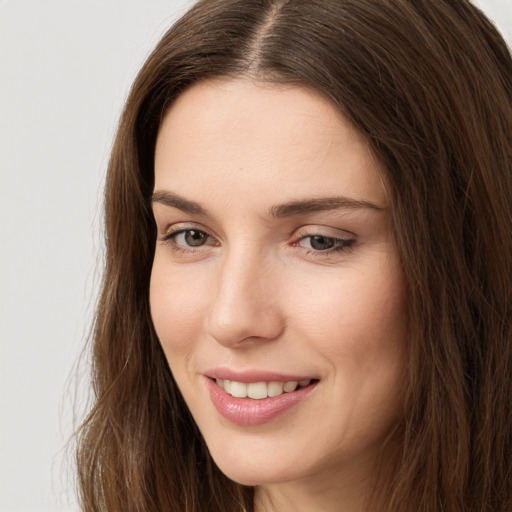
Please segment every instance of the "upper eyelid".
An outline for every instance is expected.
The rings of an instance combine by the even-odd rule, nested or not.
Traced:
[[[353,232],[346,230],[338,228],[328,226],[314,225],[309,226],[304,226],[294,231],[294,236],[298,238],[302,238],[310,236],[323,236],[328,238],[343,239],[348,239],[357,238],[357,235]]]
[[[174,223],[166,225],[165,229],[161,230],[162,236],[172,235],[183,231],[194,230],[201,231],[205,233],[209,236],[218,240],[218,236],[210,229],[198,223],[185,221],[183,222]]]

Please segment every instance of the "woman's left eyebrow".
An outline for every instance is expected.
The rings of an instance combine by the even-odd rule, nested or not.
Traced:
[[[337,196],[335,197],[330,197],[300,200],[288,202],[278,205],[272,206],[269,211],[270,216],[276,218],[280,218],[326,210],[343,209],[353,210],[354,209],[362,209],[377,212],[385,211],[385,207],[373,203],[365,200],[356,199],[343,196]]]

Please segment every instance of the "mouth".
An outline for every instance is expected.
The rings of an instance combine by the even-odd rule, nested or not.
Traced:
[[[262,400],[267,398],[271,398],[279,396],[285,393],[290,393],[310,385],[316,380],[312,379],[306,379],[298,381],[293,380],[284,382],[276,381],[264,382],[266,381],[246,383],[233,380],[216,378],[215,383],[228,394],[236,398],[249,398],[255,400]]]
[[[206,380],[211,402],[222,417],[232,423],[242,426],[254,426],[266,424],[285,414],[289,410],[294,409],[310,395],[311,395],[319,382],[319,379],[276,380],[277,375],[267,377],[267,381],[263,375],[251,379],[245,374],[244,380],[249,380],[253,382],[244,382],[210,375]]]

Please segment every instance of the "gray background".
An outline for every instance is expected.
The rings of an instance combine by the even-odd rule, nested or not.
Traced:
[[[78,395],[78,411],[83,410],[87,393],[87,377],[77,378],[75,367],[90,324],[101,266],[101,189],[115,126],[130,84],[148,52],[176,17],[192,2],[188,0],[60,0],[0,0],[0,512],[55,512],[77,510],[72,490],[72,470],[64,447],[72,432],[73,397]],[[478,2],[488,13],[512,43],[512,0],[482,0]]]

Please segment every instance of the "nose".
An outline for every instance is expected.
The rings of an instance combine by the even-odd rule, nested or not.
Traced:
[[[227,255],[220,265],[217,286],[207,319],[207,329],[209,333],[218,343],[232,348],[254,342],[277,339],[284,330],[285,322],[279,299],[278,280],[271,264],[255,254],[239,251],[238,254]]]

